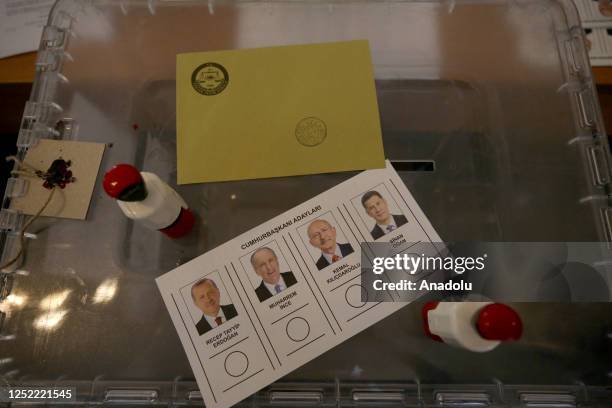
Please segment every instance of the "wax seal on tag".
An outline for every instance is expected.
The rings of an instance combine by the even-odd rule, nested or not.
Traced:
[[[322,143],[325,139],[327,135],[327,129],[325,123],[321,119],[314,117],[307,117],[298,122],[295,129],[295,136],[299,143],[308,147],[313,147]]]

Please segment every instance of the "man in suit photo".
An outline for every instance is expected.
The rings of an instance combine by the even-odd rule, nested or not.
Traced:
[[[215,282],[212,279],[204,278],[196,282],[191,289],[191,294],[194,304],[202,311],[203,315],[199,322],[195,325],[200,336],[201,335],[223,324],[227,321],[237,316],[237,312],[233,304],[220,305],[220,292]]]
[[[262,302],[283,291],[287,288],[298,282],[291,271],[284,272],[280,273],[280,269],[277,256],[271,248],[267,247],[263,247],[256,250],[251,256],[250,261],[257,275],[261,277],[262,281],[255,291],[260,302]]]
[[[327,221],[323,219],[319,219],[310,223],[307,230],[307,234],[311,245],[317,248],[322,252],[316,264],[319,271],[330,265],[338,261],[344,257],[354,252],[352,246],[348,243],[342,243],[338,244],[336,241],[336,229]]]
[[[371,232],[372,236],[375,240],[393,231],[408,222],[406,217],[400,214],[398,215],[390,214],[387,202],[378,191],[368,191],[362,196],[361,200],[362,204],[365,209],[367,214],[377,222]]]

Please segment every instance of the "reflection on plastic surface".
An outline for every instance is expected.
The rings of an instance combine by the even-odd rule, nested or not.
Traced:
[[[12,311],[23,308],[27,301],[28,296],[24,294],[13,293],[6,297],[4,302],[0,303],[0,312],[8,314]]]
[[[114,278],[104,280],[97,288],[92,300],[93,304],[101,304],[106,303],[113,299],[116,294],[118,286],[118,279]]]
[[[7,365],[13,363],[13,358],[7,357],[8,358],[4,358],[0,359],[0,366]]]
[[[62,310],[58,311],[51,311],[40,316],[34,321],[34,326],[36,329],[45,330],[49,331],[57,328],[64,318],[67,313],[67,310]]]
[[[15,293],[13,293],[6,298],[6,302],[10,305],[16,307],[22,307],[26,302],[28,298],[26,295],[22,295]]]
[[[40,310],[47,310],[51,311],[57,309],[62,306],[67,299],[71,292],[70,290],[63,290],[65,291],[50,294],[41,300],[39,306]]]
[[[444,50],[440,47],[442,30],[441,28],[440,5],[434,2],[422,2],[411,7],[401,4],[386,3],[382,6],[378,4],[339,2],[332,7],[324,3],[294,2],[281,3],[267,3],[265,7],[241,7],[239,17],[235,22],[235,48],[252,48],[264,46],[281,46],[294,43],[319,42],[348,38],[353,39],[369,39],[376,79],[395,78],[400,75],[412,78],[438,78],[441,74],[439,69],[442,65]],[[295,23],[302,21],[305,15],[310,16],[308,28]],[[406,33],[407,21],[411,32],[419,35],[396,35],[396,33]],[[356,21],[366,21],[370,23],[354,25]],[[410,48],[411,52],[404,52],[405,48]],[[305,32],[316,33],[315,35],[305,34]],[[255,36],[253,29],[257,26]],[[376,63],[385,60],[384,64]]]

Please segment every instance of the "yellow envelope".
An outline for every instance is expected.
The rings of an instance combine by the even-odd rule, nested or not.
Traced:
[[[179,184],[286,176],[377,168],[383,168],[385,164],[376,94],[368,41],[356,41],[182,54],[177,56],[177,156]]]

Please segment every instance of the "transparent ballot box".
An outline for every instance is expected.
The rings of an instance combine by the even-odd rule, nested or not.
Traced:
[[[27,251],[21,262],[2,271],[0,282],[0,384],[58,384],[76,387],[76,406],[103,405],[178,406],[203,404],[189,363],[153,279],[356,174],[342,173],[235,182],[176,185],[176,140],[175,75],[176,53],[368,39],[371,51],[385,152],[440,236],[446,241],[554,242],[612,242],[609,149],[575,7],[570,0],[394,1],[264,1],[58,0],[44,30],[36,64],[37,74],[18,137],[19,158],[40,139],[47,138],[107,143],[86,221],[41,218],[26,238]],[[487,353],[474,353],[429,340],[423,333],[420,303],[412,303],[242,402],[255,406],[538,406],[543,407],[610,406],[612,366],[612,303],[571,303],[571,297],[551,299],[557,303],[514,303],[524,322],[524,337]],[[177,190],[197,216],[196,230],[187,238],[174,241],[130,221],[104,192],[101,181],[105,170],[122,161],[157,174]],[[10,178],[0,213],[2,260],[10,259],[19,248],[19,233],[27,217],[10,208],[11,199],[25,193],[28,179]],[[49,317],[39,306],[44,301],[57,302],[62,313]]]

